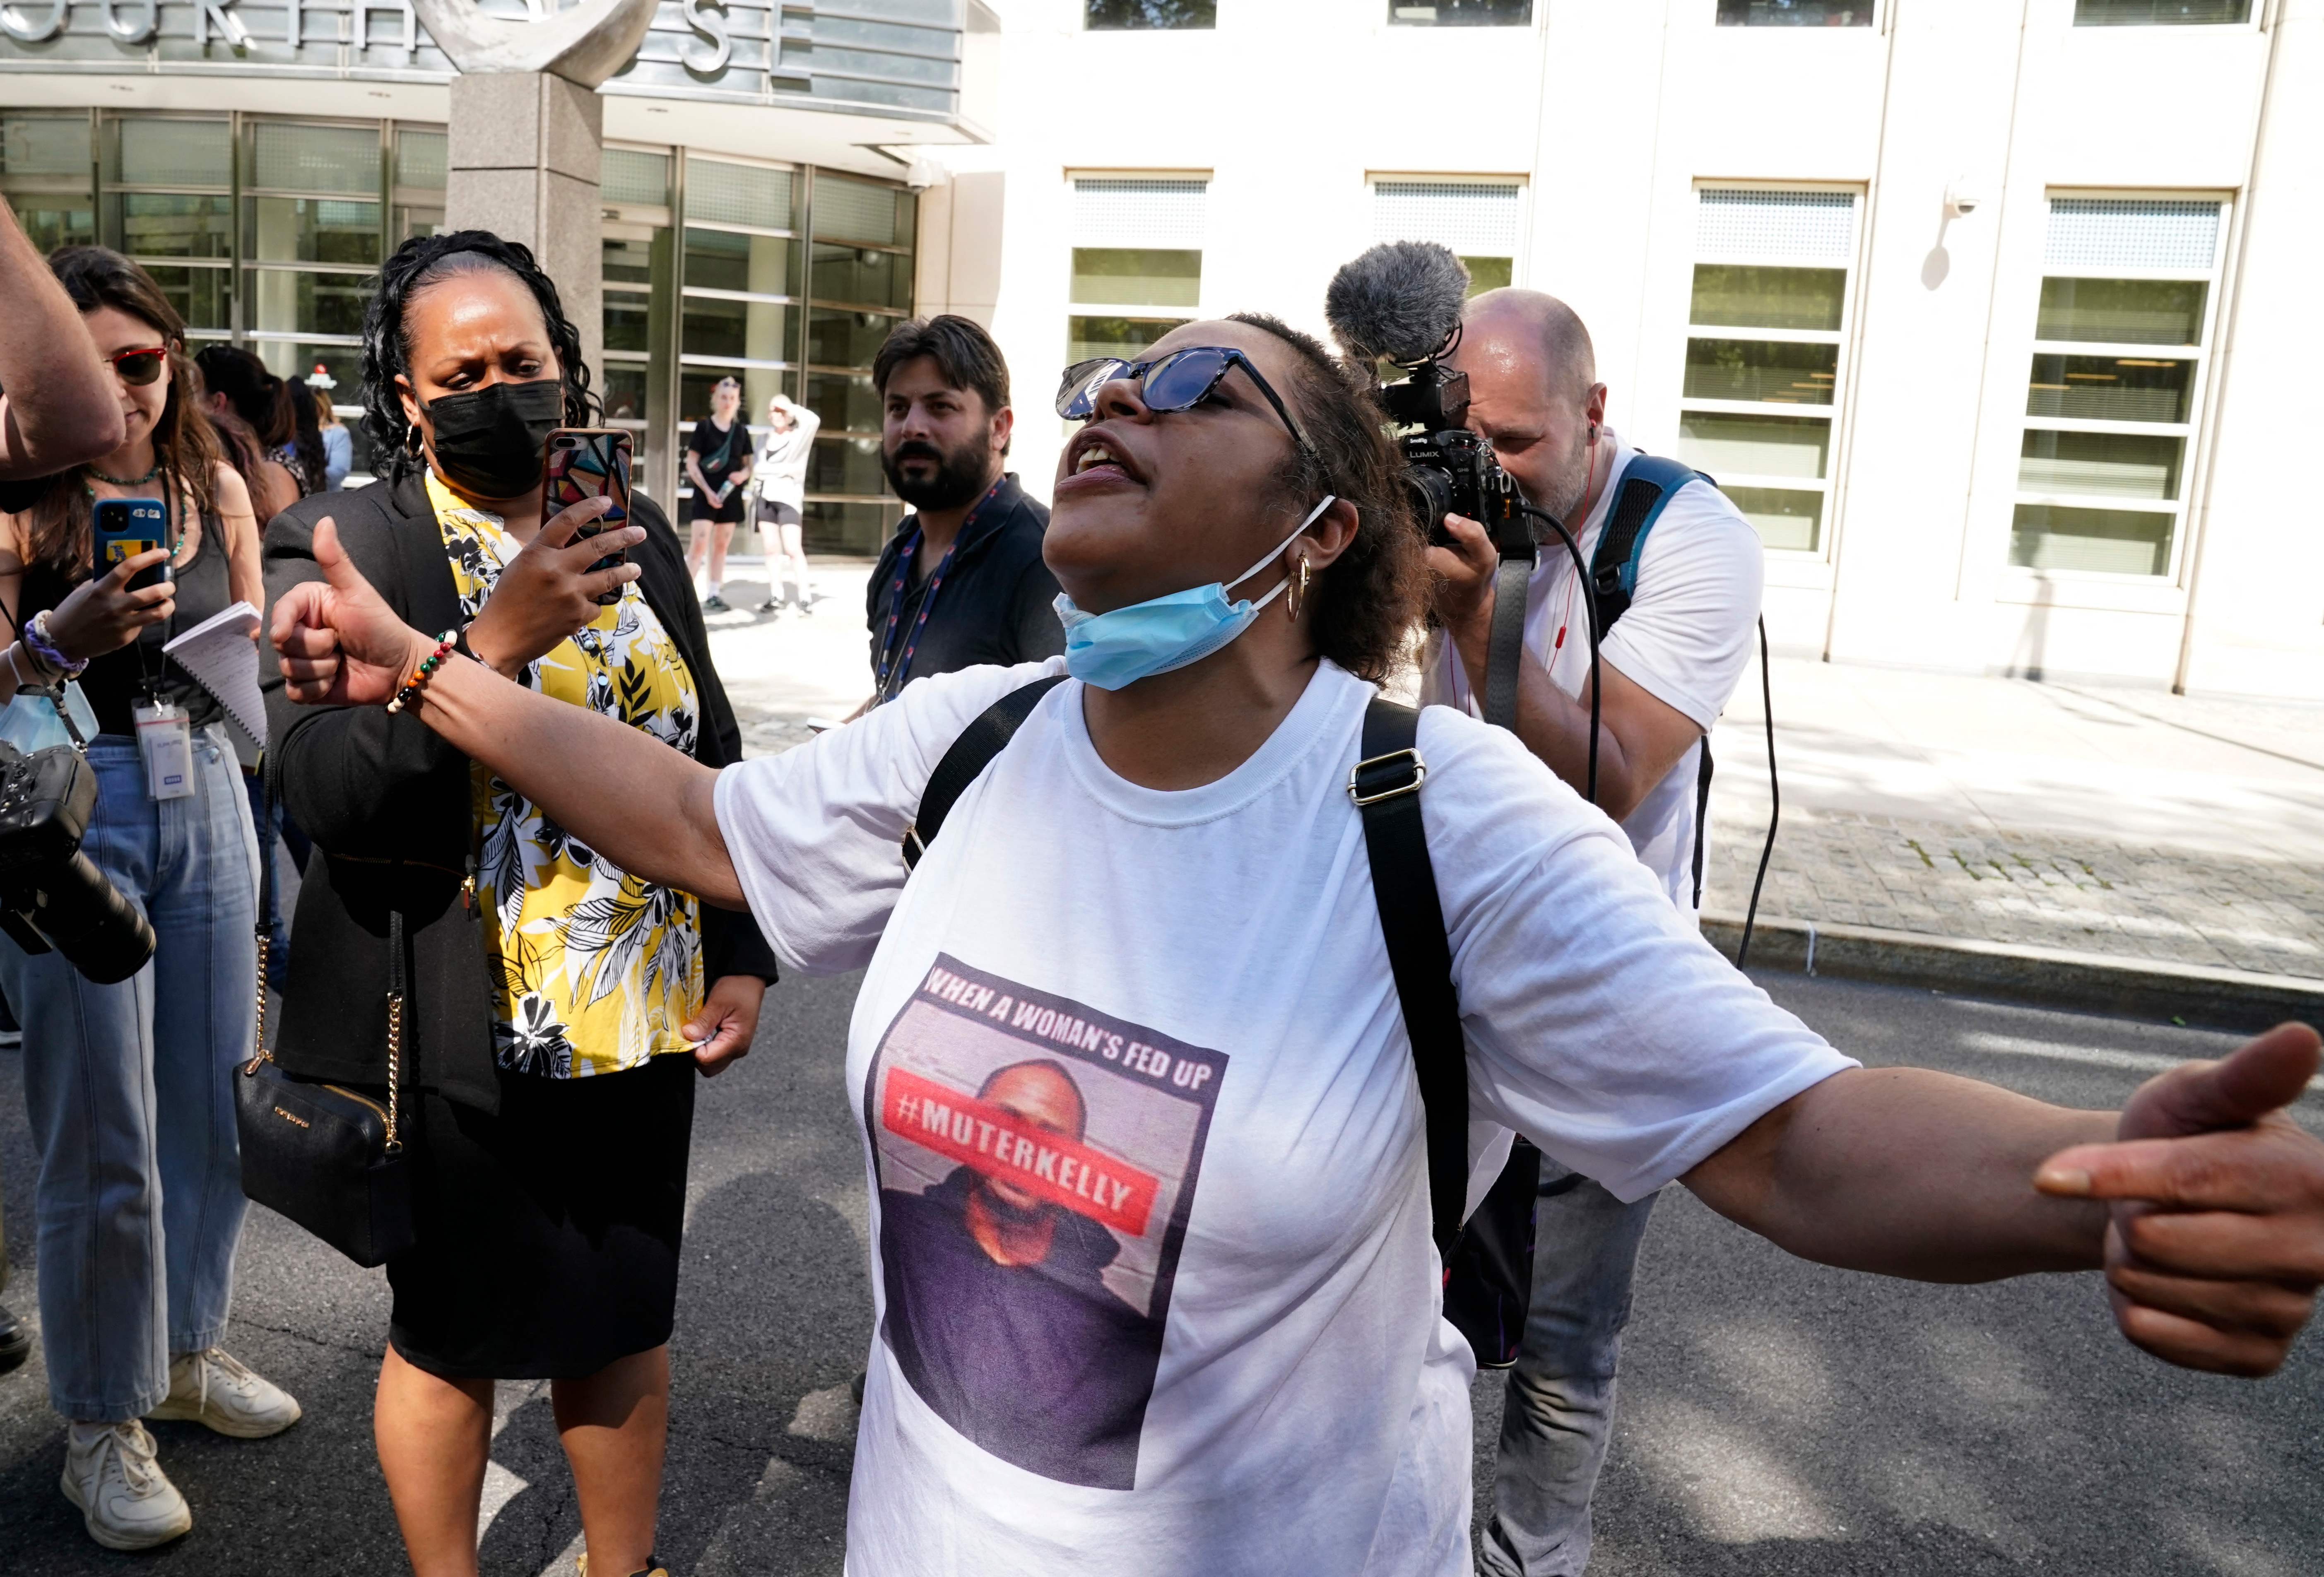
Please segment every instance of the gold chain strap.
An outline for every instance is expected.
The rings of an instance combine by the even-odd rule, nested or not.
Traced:
[[[387,1155],[398,1154],[401,1147],[398,1134],[398,1118],[400,1090],[400,1064],[404,999],[401,991],[391,991],[388,997],[388,1059],[389,1084],[386,1109],[386,1135],[384,1149]]]
[[[273,1061],[267,1043],[268,967],[272,936],[262,931],[256,938],[257,965],[256,1011],[255,1020],[256,1028],[254,1055],[244,1070],[246,1074],[254,1072],[260,1063]]]

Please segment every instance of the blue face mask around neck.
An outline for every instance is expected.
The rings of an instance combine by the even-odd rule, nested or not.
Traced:
[[[1327,494],[1291,534],[1233,581],[1212,583],[1097,614],[1084,613],[1062,591],[1053,604],[1066,632],[1066,667],[1072,677],[1100,688],[1117,691],[1140,679],[1194,664],[1224,647],[1240,635],[1289,584],[1289,574],[1260,599],[1229,602],[1226,590],[1258,574],[1295,541],[1335,499]]]

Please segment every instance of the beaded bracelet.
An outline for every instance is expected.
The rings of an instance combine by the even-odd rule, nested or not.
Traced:
[[[50,669],[68,679],[77,678],[88,666],[88,659],[74,660],[62,652],[50,633],[48,610],[42,610],[28,621],[22,632],[23,641],[31,649],[32,655]]]
[[[384,710],[392,715],[399,712],[418,696],[433,673],[456,649],[458,632],[447,631],[438,637],[438,643],[432,653],[420,663],[405,684],[387,704]]]

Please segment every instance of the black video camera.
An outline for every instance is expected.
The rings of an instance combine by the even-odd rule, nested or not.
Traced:
[[[1381,401],[1398,428],[1418,428],[1397,439],[1406,466],[1405,483],[1416,520],[1430,544],[1443,545],[1452,540],[1442,521],[1448,512],[1480,521],[1499,549],[1520,538],[1528,552],[1534,540],[1516,480],[1498,464],[1489,443],[1465,425],[1468,403],[1467,374],[1443,367],[1440,358],[1459,340],[1457,328],[1444,350],[1413,367],[1406,380],[1380,388]]]
[[[1392,364],[1407,373],[1404,380],[1380,386],[1378,396],[1398,429],[1409,500],[1428,542],[1441,545],[1452,540],[1441,522],[1448,512],[1480,521],[1503,557],[1532,558],[1536,540],[1519,487],[1496,460],[1489,443],[1466,426],[1469,401],[1467,375],[1443,364],[1458,344],[1469,277],[1465,267],[1446,247],[1400,241],[1375,246],[1338,272],[1327,290],[1325,314],[1334,334],[1351,358],[1364,364]]]
[[[152,955],[156,940],[149,924],[80,848],[98,796],[96,774],[78,748],[61,743],[27,752],[0,740],[0,930],[28,954],[60,953],[83,976],[98,983],[115,983],[134,974]]]

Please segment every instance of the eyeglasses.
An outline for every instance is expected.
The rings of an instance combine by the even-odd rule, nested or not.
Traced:
[[[151,385],[162,376],[167,363],[168,352],[165,346],[124,350],[98,359],[109,364],[124,384],[138,387]]]
[[[1105,383],[1119,380],[1139,382],[1142,402],[1151,410],[1167,413],[1189,410],[1211,397],[1231,369],[1239,366],[1266,399],[1303,451],[1311,448],[1286,406],[1247,355],[1238,349],[1220,346],[1190,346],[1148,361],[1134,363],[1111,356],[1084,360],[1065,369],[1055,405],[1060,417],[1082,421],[1093,418],[1098,392]]]

